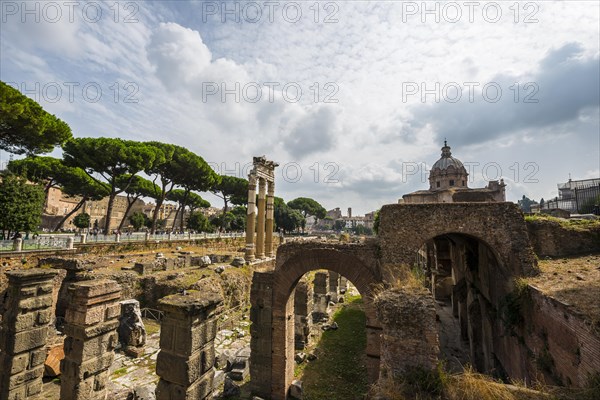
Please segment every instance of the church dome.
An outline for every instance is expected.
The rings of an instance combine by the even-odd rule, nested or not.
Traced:
[[[443,190],[453,188],[468,188],[467,183],[468,174],[462,162],[456,158],[452,157],[451,149],[445,140],[442,150],[441,158],[434,164],[430,172],[429,180],[430,182],[430,190]]]
[[[452,157],[450,149],[445,140],[442,150],[442,154],[440,160],[436,161],[432,168],[432,171],[436,169],[442,170],[446,170],[451,166],[457,170],[465,168],[462,162],[456,158]]]

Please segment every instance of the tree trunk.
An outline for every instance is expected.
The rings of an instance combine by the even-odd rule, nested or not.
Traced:
[[[189,196],[190,190],[186,189],[181,209],[180,222],[181,231],[183,232],[184,230],[184,220],[185,208],[187,204],[187,200]]]
[[[159,197],[161,198],[156,199],[156,205],[155,209],[153,213],[151,228],[151,234],[154,234],[156,230],[156,224],[158,217],[159,211],[162,205],[164,200],[164,196]]]
[[[179,214],[182,207],[180,202],[179,205],[176,211],[176,212],[172,226],[171,230],[174,231],[177,223]]]
[[[113,208],[114,202],[114,200],[116,196],[116,192],[112,192],[109,197],[108,205],[107,208],[106,219],[104,229],[105,236],[110,234],[110,227]]]
[[[224,210],[223,215],[227,213],[228,209],[228,201],[226,196],[223,197],[224,201]]]
[[[62,218],[54,229],[54,231],[57,231],[62,228],[67,219],[81,208],[88,198],[87,196],[84,196],[81,201],[77,204],[77,206]]]
[[[127,208],[119,225],[118,230],[121,231],[121,229],[122,229],[128,214],[132,207],[134,203],[138,200],[140,196],[137,196],[133,198],[133,200],[132,201],[128,195],[128,204]]]

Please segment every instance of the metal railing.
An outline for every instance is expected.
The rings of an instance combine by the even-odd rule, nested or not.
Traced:
[[[246,311],[248,305],[243,303],[235,307],[227,310],[227,312],[222,314],[217,321],[217,331],[225,329],[232,329],[240,323],[241,317]]]
[[[45,250],[66,249],[68,239],[74,236],[70,235],[44,236],[41,235],[34,238],[26,239],[22,239],[21,249],[22,251],[35,250]],[[17,251],[15,240],[2,240],[0,243],[0,251]]]
[[[151,319],[156,321],[161,322],[164,316],[164,312],[163,312],[159,310],[148,308],[142,308],[141,311],[142,317],[146,319]]]
[[[98,234],[86,234],[85,244],[103,243],[136,242],[152,241],[154,242],[171,241],[178,241],[207,239],[226,238],[237,238],[244,237],[245,233],[198,233],[194,234],[188,233],[173,233],[149,234],[141,232],[127,233],[118,235],[114,234],[110,235]],[[69,234],[57,235],[51,235],[43,234],[34,238],[28,239],[22,239],[22,251],[33,250],[47,250],[68,249],[68,239],[71,237],[75,245],[82,243],[82,236]],[[17,251],[16,245],[14,240],[0,240],[0,252],[5,251]]]

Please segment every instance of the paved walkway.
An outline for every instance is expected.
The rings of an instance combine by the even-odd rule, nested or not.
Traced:
[[[440,358],[446,361],[446,367],[449,372],[462,372],[464,367],[469,361],[469,349],[468,344],[461,339],[459,319],[452,315],[452,308],[449,302],[445,303],[436,301],[436,311],[439,317],[438,325],[438,329],[440,336]]]

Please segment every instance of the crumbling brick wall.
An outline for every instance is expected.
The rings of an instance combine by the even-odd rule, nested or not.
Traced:
[[[529,286],[525,301],[523,325],[519,331],[528,350],[529,357],[526,373],[532,380],[543,374],[547,382],[568,386],[585,387],[588,383],[591,374],[600,373],[600,328],[597,321],[590,320],[566,304],[544,294],[534,287]]]
[[[562,226],[559,222],[549,220],[537,219],[527,221],[527,229],[531,243],[536,254],[541,257],[558,257],[581,254],[600,252],[600,226],[590,229],[575,227],[569,228]]]

